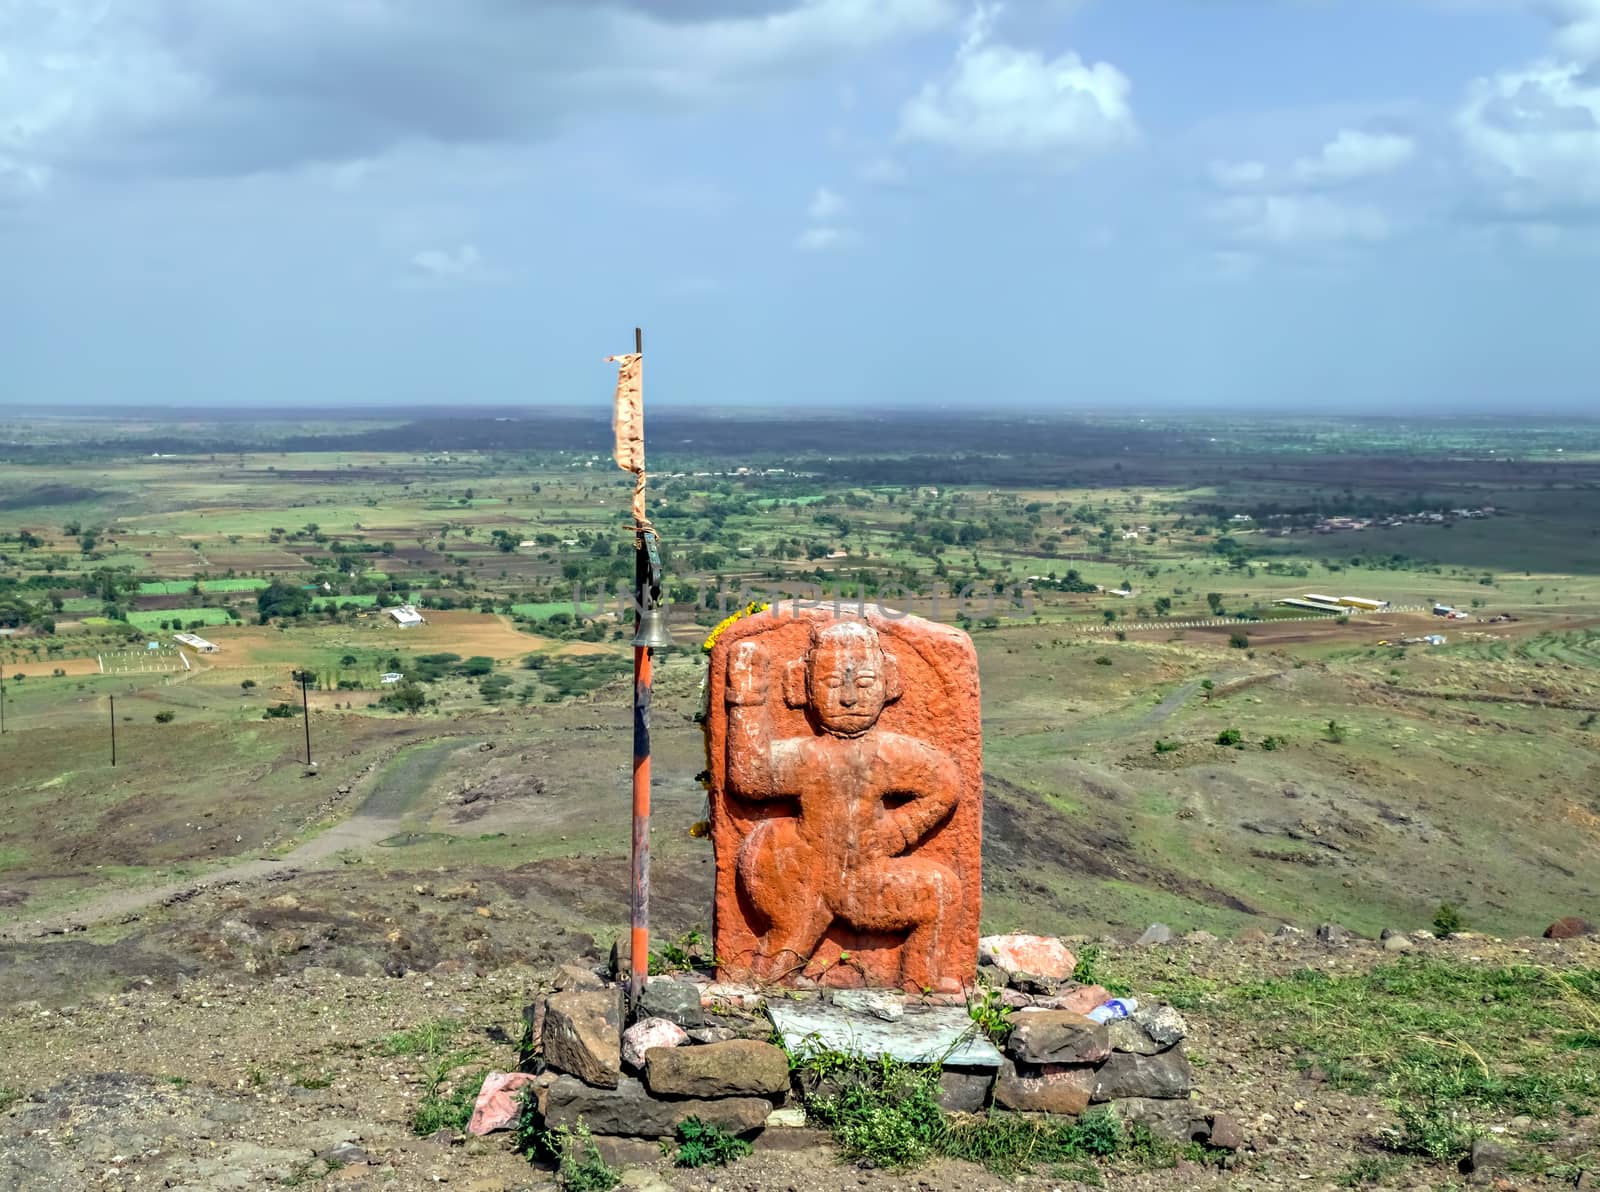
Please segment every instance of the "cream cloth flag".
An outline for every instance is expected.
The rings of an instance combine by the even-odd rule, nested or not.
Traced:
[[[635,473],[635,482],[632,503],[632,512],[636,526],[649,527],[645,514],[645,463],[643,433],[642,387],[642,358],[639,352],[608,357],[606,361],[620,364],[615,400],[613,424],[615,438],[614,457],[619,468]]]

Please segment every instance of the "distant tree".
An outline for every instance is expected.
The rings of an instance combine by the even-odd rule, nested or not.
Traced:
[[[1250,645],[1248,634],[1243,630],[1234,630],[1230,635],[1229,642],[1230,648],[1244,649],[1248,649]]]
[[[243,690],[247,691],[256,687],[258,685],[254,679],[246,679],[242,680],[240,685]]]
[[[166,724],[172,722],[175,717],[175,713],[170,710],[163,710],[154,715],[155,722],[161,724]]]
[[[1153,603],[1155,614],[1164,616],[1170,613],[1172,606],[1172,601],[1170,597],[1160,596],[1154,599]]]
[[[1206,599],[1212,615],[1221,615],[1223,608],[1223,602],[1224,598],[1221,593],[1213,592],[1206,593]]]
[[[268,586],[257,593],[256,599],[259,623],[265,624],[274,617],[299,617],[310,609],[311,598],[297,586],[275,578]]]
[[[427,705],[427,696],[423,689],[409,679],[394,686],[380,698],[379,703],[394,710],[414,714]]]

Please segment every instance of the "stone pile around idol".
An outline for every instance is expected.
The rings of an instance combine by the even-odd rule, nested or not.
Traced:
[[[555,974],[555,990],[527,1007],[526,1077],[519,1079],[534,1128],[586,1133],[602,1143],[669,1139],[690,1118],[763,1145],[795,1146],[827,1141],[804,1127],[827,1124],[818,1101],[838,1097],[845,1083],[875,1069],[882,1058],[935,1079],[939,1104],[949,1115],[1020,1114],[1073,1118],[1102,1109],[1167,1141],[1228,1146],[1226,1133],[1192,1097],[1192,1073],[1183,1045],[1187,1024],[1169,1005],[1142,1006],[1118,1018],[1128,1001],[1071,979],[1076,958],[1060,941],[1044,936],[985,937],[978,982],[963,994],[920,994],[880,989],[801,989],[721,982],[707,969],[650,978],[632,1021],[626,1017],[626,953],[605,972],[565,964]]]

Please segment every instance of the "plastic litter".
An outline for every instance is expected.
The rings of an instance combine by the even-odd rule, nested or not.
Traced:
[[[1113,998],[1090,1011],[1086,1017],[1098,1023],[1105,1023],[1114,1019],[1131,1017],[1138,1008],[1137,998]]]

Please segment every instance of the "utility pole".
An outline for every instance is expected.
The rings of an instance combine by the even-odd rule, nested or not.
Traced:
[[[114,695],[109,697],[110,707],[110,732],[111,754],[111,764],[114,768],[116,764],[116,751],[115,728],[116,721]]]
[[[312,764],[311,741],[309,729],[308,685],[309,679],[309,672],[302,670],[297,673],[301,683],[306,753],[306,764],[309,768]]]

